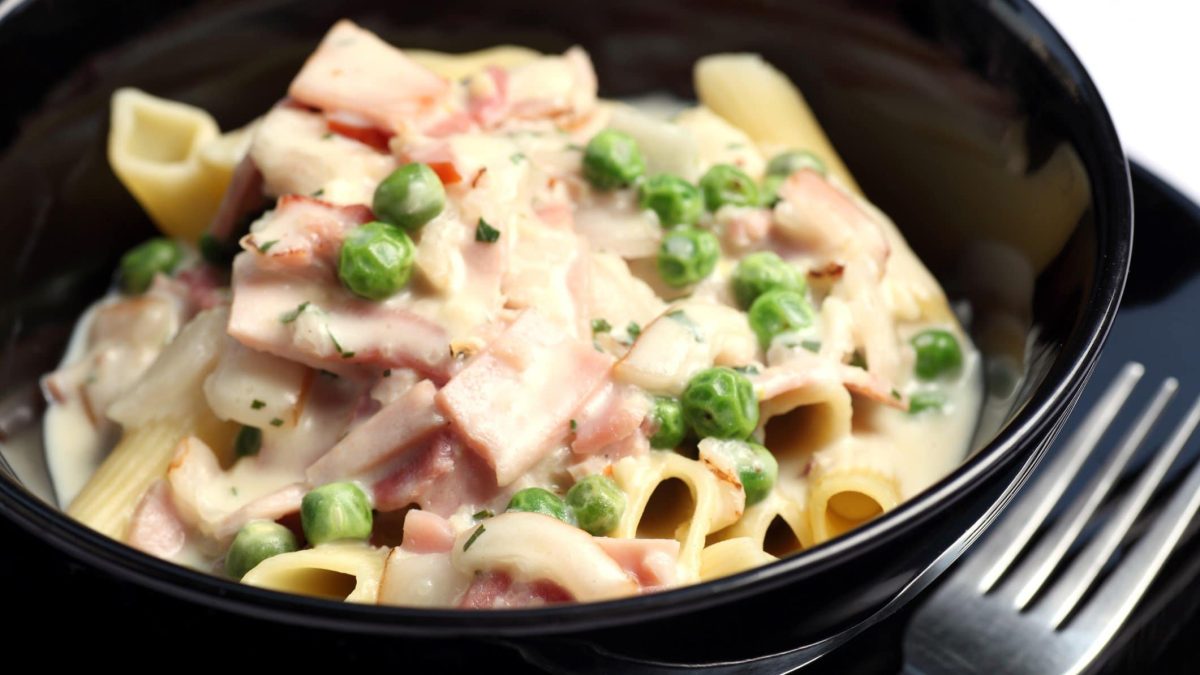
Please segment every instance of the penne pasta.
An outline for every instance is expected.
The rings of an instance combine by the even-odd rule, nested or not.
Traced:
[[[458,80],[475,74],[490,66],[506,69],[525,64],[540,58],[542,54],[529,48],[511,45],[497,46],[460,54],[453,54],[439,51],[415,49],[405,50],[405,54],[414,61],[444,78],[452,80]]]
[[[278,555],[265,560],[246,573],[242,579],[243,583],[272,590],[357,603],[374,604],[378,599],[380,583],[388,550],[359,543],[334,543]]]

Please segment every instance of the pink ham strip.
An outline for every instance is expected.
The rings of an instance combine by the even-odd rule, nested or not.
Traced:
[[[296,195],[285,195],[279,199],[275,208],[259,225],[256,232],[246,236],[242,242],[244,249],[261,254],[263,265],[287,268],[304,268],[319,263],[336,268],[336,257],[347,234],[356,227],[372,220],[373,215],[367,207],[360,205],[340,207],[314,198]]]
[[[597,390],[574,415],[577,424],[572,449],[576,454],[592,454],[626,439],[637,431],[650,409],[650,399],[632,386],[619,386],[610,382]]]
[[[843,263],[854,262],[846,259],[854,247],[858,247],[875,266],[874,273],[876,281],[883,273],[891,250],[881,227],[849,198],[815,171],[804,169],[792,173],[779,188],[779,197],[793,205],[807,217],[802,241],[793,242],[814,250],[827,256],[829,262]]]
[[[565,589],[547,580],[541,580],[530,583],[514,583],[510,576],[502,572],[489,572],[476,576],[459,601],[459,607],[473,609],[495,609],[532,607],[558,603],[569,602],[574,599]]]
[[[446,519],[434,514],[417,509],[413,509],[407,512],[404,522],[402,548],[406,551],[420,554],[449,552],[455,540],[455,534],[450,524]]]
[[[645,589],[650,589],[671,586],[677,582],[676,566],[678,559],[680,544],[676,539],[635,539],[596,537],[595,542]]]
[[[436,387],[427,380],[418,383],[402,396],[380,410],[354,429],[343,439],[307,469],[306,475],[310,483],[315,486],[360,475],[391,459],[416,451],[430,435],[445,425],[445,420],[437,411],[434,402]]]
[[[384,476],[373,484],[372,489],[376,510],[391,511],[415,505],[424,511],[448,518],[463,505],[485,503],[494,498],[499,490],[490,467],[485,464],[481,458],[469,451],[448,432],[435,437],[420,450],[406,453],[385,470],[378,472]]]
[[[439,392],[437,399],[440,407],[463,438],[495,471],[499,485],[504,486],[521,476],[565,438],[571,415],[611,371],[613,359],[588,345],[571,339],[562,330],[533,310],[527,310],[484,352],[475,358]]]
[[[165,480],[160,479],[151,485],[139,502],[133,514],[130,526],[126,536],[126,542],[131,546],[151,555],[164,559],[170,560],[182,550],[186,542],[187,536],[186,528],[172,502],[169,486]]]
[[[304,485],[296,483],[284,487],[248,503],[224,518],[217,526],[215,534],[220,541],[231,540],[245,524],[255,520],[265,520],[276,521],[300,510],[301,503],[307,490]]]
[[[328,112],[339,111],[357,114],[381,128],[399,132],[407,119],[413,116],[449,90],[449,84],[435,74],[414,62],[400,51],[349,21],[343,19],[333,26],[290,85],[289,95],[298,101]]]
[[[230,335],[249,347],[332,372],[345,372],[350,364],[369,364],[379,368],[410,367],[436,382],[445,382],[451,374],[447,335],[439,326],[390,302],[372,302],[356,298],[330,278],[315,278],[298,273],[265,269],[257,262],[258,254],[246,252],[236,258],[233,267],[233,299],[228,330]],[[281,319],[305,304],[322,311],[326,334],[299,340],[294,331],[298,321],[284,323]],[[330,335],[337,339],[341,353],[329,339]]]

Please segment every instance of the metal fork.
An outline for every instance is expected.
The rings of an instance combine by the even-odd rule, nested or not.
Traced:
[[[1122,370],[1059,453],[1045,465],[994,527],[915,613],[904,638],[905,673],[932,675],[947,673],[1078,673],[1091,666],[1134,609],[1200,506],[1200,462],[1192,470],[1137,540],[1116,557],[1117,549],[1200,422],[1200,397],[1194,403],[1128,493],[1117,502],[1112,515],[1072,559],[1069,552],[1179,387],[1175,378],[1165,380],[1094,476],[1072,501],[1063,499],[1067,490],[1144,373],[1142,365],[1129,362]],[[1066,509],[1047,526],[1048,518],[1060,501]]]

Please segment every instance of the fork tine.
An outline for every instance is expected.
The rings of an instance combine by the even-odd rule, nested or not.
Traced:
[[[1026,487],[1023,492],[972,557],[980,561],[995,561],[981,576],[978,588],[979,593],[988,593],[1003,576],[1042,524],[1127,399],[1132,390],[1144,373],[1144,367],[1135,361],[1126,364],[1059,453],[1042,469],[1040,478]]]
[[[1135,423],[1121,440],[1116,450],[1109,456],[1103,469],[1082,491],[1084,498],[1076,498],[1069,511],[1057,520],[1030,557],[1031,562],[1038,561],[1031,569],[1021,569],[1010,583],[1016,583],[1019,588],[1013,604],[1018,609],[1024,609],[1036,595],[1052,572],[1058,567],[1064,556],[1108,493],[1177,390],[1178,382],[1173,377],[1164,380],[1154,398],[1143,410]]]
[[[1151,583],[1186,530],[1200,507],[1200,461],[1192,466],[1184,480],[1161,511],[1156,515],[1153,523],[1121,560],[1102,586],[1069,625],[1068,630],[1088,633],[1115,632],[1133,609]]]
[[[1200,398],[1196,399],[1184,419],[1175,429],[1169,439],[1137,482],[1130,493],[1123,498],[1118,511],[1106,524],[1094,540],[1083,550],[1064,575],[1062,582],[1051,589],[1045,600],[1044,611],[1049,613],[1050,625],[1056,628],[1060,627],[1092,584],[1121,542],[1170,467],[1200,422]]]

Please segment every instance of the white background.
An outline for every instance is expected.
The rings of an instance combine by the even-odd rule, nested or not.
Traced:
[[[1128,155],[1151,169],[1195,200],[1200,200],[1200,37],[1200,0],[1033,0],[1075,51],[1095,81],[1111,113]]]

